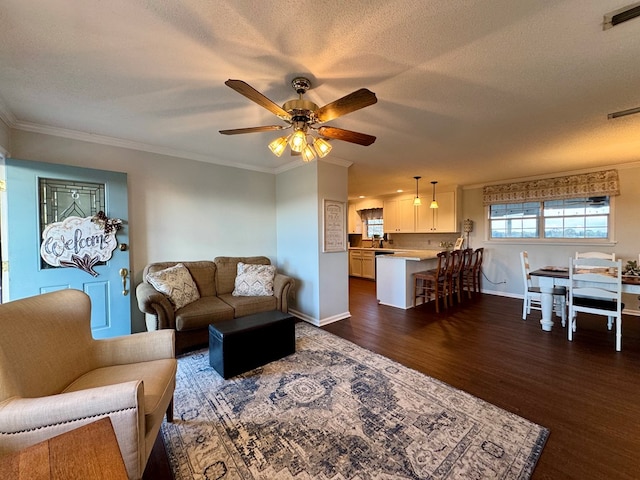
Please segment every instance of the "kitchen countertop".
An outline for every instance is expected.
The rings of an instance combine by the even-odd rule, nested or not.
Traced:
[[[408,250],[408,249],[381,248],[369,247],[349,247],[349,250],[353,250],[370,251],[386,253],[385,258],[394,258],[415,261],[419,261],[436,258],[437,254],[441,249]]]
[[[415,261],[420,261],[432,259],[437,258],[437,254],[442,250],[412,250],[410,251],[402,251],[396,252],[392,255],[386,256],[396,259],[401,259]]]

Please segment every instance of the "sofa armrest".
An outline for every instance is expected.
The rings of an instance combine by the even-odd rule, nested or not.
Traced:
[[[277,301],[276,305],[276,309],[286,313],[288,312],[288,299],[290,291],[293,288],[294,282],[293,278],[283,274],[276,273],[274,280],[274,295]]]
[[[105,339],[95,340],[94,345],[99,364],[104,365],[118,365],[136,363],[169,358],[175,358],[175,330],[169,329],[155,331],[138,333],[129,335]]]
[[[139,308],[143,313],[156,317],[156,325],[150,325],[147,321],[147,328],[149,331],[165,329],[175,329],[175,315],[174,308],[165,295],[154,289],[153,286],[145,282],[138,284],[136,291],[136,296]]]

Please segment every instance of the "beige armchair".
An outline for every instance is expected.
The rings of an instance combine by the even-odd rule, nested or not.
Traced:
[[[91,305],[89,297],[81,291],[68,289],[10,302],[0,306],[0,455],[21,449],[106,416],[111,418],[128,474],[131,479],[141,478],[165,413],[168,421],[172,421],[173,396],[177,364],[174,353],[174,330],[162,330],[96,341],[91,336],[90,321]]]

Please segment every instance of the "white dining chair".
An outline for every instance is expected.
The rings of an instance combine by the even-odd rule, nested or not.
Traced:
[[[595,258],[574,259],[570,257],[569,280],[569,316],[568,337],[569,341],[573,341],[573,335],[576,330],[577,314],[580,312],[608,316],[608,328],[611,329],[614,320],[616,327],[616,351],[621,351],[622,325],[622,311],[624,307],[622,300],[622,260],[617,261]]]
[[[541,291],[539,287],[534,285],[530,273],[530,268],[528,254],[525,250],[520,253],[522,270],[524,282],[523,315],[522,317],[524,321],[532,310],[537,310],[542,311],[541,296]],[[553,288],[553,293],[554,311],[561,317],[563,328],[566,324],[567,306],[566,301],[567,291],[565,287],[559,286]]]
[[[605,259],[615,261],[615,253],[593,252],[576,252],[575,257],[576,259],[587,258],[594,258]]]

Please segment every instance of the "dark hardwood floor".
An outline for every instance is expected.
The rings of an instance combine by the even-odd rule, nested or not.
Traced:
[[[519,415],[548,428],[551,432],[532,479],[640,479],[640,318],[625,316],[623,323],[623,351],[615,352],[613,332],[607,331],[604,317],[579,316],[575,341],[567,342],[565,329],[557,322],[551,333],[540,330],[540,312],[532,312],[527,321],[521,319],[522,300],[479,294],[436,315],[433,303],[406,310],[377,305],[374,282],[368,280],[350,278],[350,318],[328,325],[324,329]],[[163,480],[172,478],[166,467],[156,468],[167,461],[159,441],[145,473],[145,479]]]

